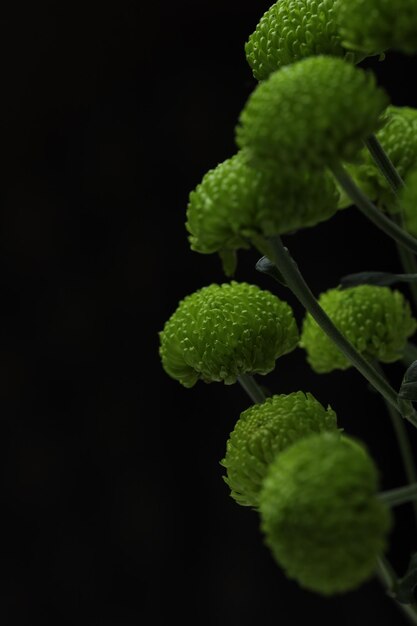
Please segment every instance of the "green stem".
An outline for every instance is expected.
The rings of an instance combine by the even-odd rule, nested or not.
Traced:
[[[404,186],[403,180],[375,135],[371,135],[365,142],[366,145],[378,168],[389,184],[395,196]],[[397,243],[397,248],[400,259],[405,272],[411,274],[417,273],[417,261],[412,253]],[[392,219],[398,226],[404,228],[404,222],[402,214],[393,214]],[[417,307],[417,284],[411,282],[410,288],[415,306]]]
[[[306,283],[295,263],[284,246],[279,235],[269,238],[272,259],[288,286],[304,307],[312,316],[321,328],[338,347],[346,357],[368,381],[395,409],[399,411],[396,392],[388,383],[375,369],[353,346],[336,327],[319,304]],[[411,407],[403,416],[417,427],[417,419]]]
[[[248,374],[242,374],[238,377],[238,381],[254,403],[262,404],[267,399],[263,391],[252,376]]]
[[[390,403],[386,402],[388,412],[397,441],[400,452],[407,481],[411,484],[413,483],[417,483],[417,473],[414,459],[414,455],[410,443],[405,423],[398,411],[394,409]],[[374,362],[374,366],[381,376],[385,378],[384,372],[378,362]],[[417,501],[413,501],[414,516],[417,524]]]
[[[379,228],[393,239],[399,244],[417,255],[417,240],[390,219],[376,207],[374,205],[354,182],[346,171],[341,163],[336,163],[330,168],[337,181],[360,211]]]
[[[368,149],[378,168],[389,184],[395,194],[397,194],[400,189],[404,187],[404,182],[387,154],[378,140],[376,136],[373,133],[365,142],[365,144]]]
[[[393,599],[396,605],[407,617],[410,623],[410,624],[417,625],[417,606],[414,604],[404,604],[397,602],[393,596],[397,583],[397,577],[389,561],[383,557],[379,557],[377,565],[377,576],[381,584],[386,591],[387,595]]]
[[[411,502],[415,502],[417,498],[417,482],[406,486],[385,491],[378,494],[378,498],[384,502],[387,506],[394,507],[403,504]]]

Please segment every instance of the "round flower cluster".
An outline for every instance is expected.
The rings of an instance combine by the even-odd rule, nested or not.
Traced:
[[[300,228],[311,226],[329,218],[336,212],[339,198],[336,186],[332,177],[326,172],[311,173],[303,171],[298,178],[282,178],[273,174],[250,167],[245,150],[240,152],[208,172],[194,191],[190,193],[187,215],[186,227],[190,235],[189,240],[193,250],[203,253],[230,251],[248,247],[249,242],[257,241],[258,235],[267,236],[291,232]]]
[[[409,107],[398,107],[389,105],[380,119],[384,125],[378,132],[376,136],[381,145],[402,178],[406,177],[408,173],[417,163],[417,109]],[[347,168],[350,174],[365,193],[381,206],[395,212],[395,197],[388,182],[379,170],[368,150],[365,148],[361,151],[358,163],[348,165]],[[352,202],[347,201],[345,205]]]
[[[416,320],[412,317],[409,304],[401,293],[386,287],[361,285],[343,290],[339,289],[331,289],[320,295],[319,303],[335,325],[361,354],[370,359],[375,359],[387,363],[400,359],[407,338],[413,334],[417,327]],[[304,320],[300,344],[307,352],[307,360],[315,372],[324,373],[337,369],[348,369],[352,363],[347,359],[336,345],[320,328],[309,313]]]
[[[246,57],[256,79],[264,80],[273,72],[284,66],[306,57],[322,54],[337,56],[342,56],[346,55],[346,50],[342,45],[335,10],[335,0],[277,0],[263,16],[245,46]]]
[[[417,3],[413,0],[362,0],[336,0],[337,19],[340,25],[340,32],[342,37],[343,45],[354,50],[359,50],[368,55],[376,54],[388,49],[394,49],[409,54],[414,54],[417,50]]]
[[[352,590],[372,576],[376,569],[377,559],[385,549],[387,534],[391,526],[391,512],[382,501],[377,498],[378,477],[376,467],[364,448],[353,440],[330,433],[321,433],[300,440],[282,452],[270,466],[260,494],[260,510],[263,530],[268,544],[276,560],[290,578],[296,579],[301,586],[325,595],[329,595]]]
[[[259,494],[269,466],[276,459],[278,454],[296,441],[310,434],[325,431],[337,431],[337,420],[335,412],[329,407],[325,408],[310,394],[299,391],[286,395],[275,395],[269,398],[262,404],[255,404],[241,414],[227,443],[226,455],[221,463],[227,470],[225,481],[231,489],[231,495],[240,505],[258,507]]]
[[[291,307],[269,292],[253,285],[233,281],[222,285],[213,284],[197,291],[183,299],[160,333],[160,353],[165,371],[186,387],[191,387],[200,379],[206,382],[222,381],[226,384],[233,384],[241,374],[266,374],[274,369],[277,358],[295,349],[298,342],[298,330]]]
[[[338,58],[318,56],[301,60],[274,73],[265,81],[259,84],[249,98],[240,116],[240,121],[236,131],[236,139],[239,146],[248,149],[253,163],[259,167],[267,170],[296,173],[303,169],[330,167],[338,160],[354,160],[362,146],[362,141],[379,128],[381,114],[388,103],[386,94],[377,86],[373,75],[355,67]]]

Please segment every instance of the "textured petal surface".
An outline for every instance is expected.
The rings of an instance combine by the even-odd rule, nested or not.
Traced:
[[[251,159],[257,166],[274,171],[297,173],[304,168],[321,168],[340,160],[349,161],[356,158],[364,140],[381,126],[380,116],[388,104],[387,96],[376,84],[373,74],[357,68],[340,59],[326,56],[315,56],[286,66],[274,73],[265,81],[259,84],[249,98],[241,114],[236,133],[237,146],[249,149]]]
[[[220,285],[214,284],[203,288],[184,298],[160,334],[160,353],[165,371],[171,376],[187,387],[192,387],[200,378],[206,382],[221,381],[227,384],[235,383],[239,375],[245,373],[254,373],[265,374],[273,370],[278,357],[291,351],[298,345],[298,331],[291,307],[269,292],[254,285],[233,282]]]
[[[310,394],[299,391],[286,395],[276,395],[267,399],[264,403],[254,405],[242,413],[227,443],[226,455],[221,464],[228,470],[225,480],[231,490],[231,495],[240,505],[258,507],[259,493],[269,466],[276,458],[278,454],[296,441],[306,436],[324,431],[337,431],[336,413],[329,407],[325,408]]]
[[[417,163],[417,109],[409,107],[403,107],[389,106],[381,119],[383,126],[377,133],[377,138],[402,178],[406,177],[408,173]],[[391,211],[395,211],[395,197],[385,177],[381,174],[368,150],[364,148],[361,152],[358,164],[347,165],[350,174],[365,193],[380,206]]]
[[[366,54],[375,54],[388,49],[394,49],[413,55],[417,50],[417,3],[413,0],[339,0],[336,4],[337,17],[343,42],[346,47],[362,51]]]
[[[363,447],[350,439],[327,433],[304,438],[281,453],[270,467],[260,497],[260,508],[263,532],[277,562],[290,578],[296,579],[302,587],[326,595],[344,592],[354,589],[371,577],[375,570],[378,558],[386,547],[387,534],[391,525],[391,515],[389,510],[376,496],[378,484],[377,470],[372,460]]]
[[[338,329],[342,332],[358,351],[366,357],[388,363],[400,359],[407,338],[413,334],[417,325],[411,314],[409,304],[400,292],[386,287],[361,285],[343,290],[332,289],[320,295],[319,303]],[[352,364],[321,329],[309,313],[304,320],[300,344],[307,352],[307,358],[313,370],[319,373],[325,373],[337,369],[348,369]]]
[[[336,212],[339,198],[333,178],[325,172],[313,173],[303,172],[295,179],[271,174],[250,166],[244,150],[240,152],[208,172],[189,197],[186,227],[190,234],[189,239],[192,250],[207,253],[246,248],[251,237],[258,234],[266,236],[291,232],[304,227],[312,226],[331,217]]]
[[[322,54],[337,56],[345,56],[346,50],[342,45],[337,21],[335,17],[335,0],[277,0],[263,16],[245,46],[246,57],[255,77],[259,80],[264,80],[273,72],[284,66],[306,57]]]

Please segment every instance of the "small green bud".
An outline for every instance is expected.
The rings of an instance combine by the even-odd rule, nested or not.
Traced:
[[[417,162],[417,108],[389,106],[382,116],[381,120],[384,125],[377,133],[377,138],[401,177],[405,177],[410,170]],[[365,193],[379,205],[393,212],[395,211],[395,197],[387,180],[380,172],[368,150],[364,148],[361,152],[358,164],[347,165],[350,174]],[[351,205],[351,200],[346,203]]]
[[[399,198],[399,203],[402,210],[406,229],[415,236],[417,236],[417,169],[413,169],[409,173],[405,180],[405,187],[401,190]]]
[[[325,409],[310,393],[306,394],[300,391],[285,395],[275,395],[269,398],[262,404],[255,404],[241,414],[227,443],[226,455],[221,463],[227,470],[227,475],[224,479],[230,488],[232,497],[241,505],[257,507],[259,503],[259,493],[269,466],[281,452],[294,442],[306,436],[324,431],[337,431],[337,420],[335,412],[329,407]]]
[[[320,295],[319,303],[335,325],[361,354],[367,358],[387,363],[393,362],[401,358],[403,349],[408,337],[413,334],[417,327],[416,320],[412,317],[409,304],[400,292],[386,287],[360,285],[343,290],[339,289],[331,289]],[[347,359],[336,345],[320,328],[309,313],[304,320],[300,344],[307,352],[307,359],[313,370],[319,373],[325,373],[337,369],[348,369],[352,363]]]
[[[332,176],[325,172],[310,173],[302,171],[296,179],[281,177],[249,166],[246,151],[241,151],[207,173],[195,190],[191,192],[188,205],[186,228],[190,234],[189,241],[193,250],[203,253],[208,253],[247,248],[250,240],[258,235],[267,236],[291,232],[304,227],[312,226],[329,218],[335,213],[338,201],[338,192]]]
[[[197,291],[183,299],[160,333],[160,354],[163,366],[168,375],[177,380],[186,387],[191,387],[200,379],[206,382],[222,381],[226,384],[234,384],[240,374],[266,374],[274,369],[277,358],[295,349],[298,341],[298,330],[291,307],[266,290],[262,290],[254,285],[232,281],[230,284],[213,284]]]
[[[245,46],[246,57],[256,79],[264,80],[273,72],[284,66],[306,57],[322,54],[337,56],[343,56],[347,52],[342,46],[334,9],[335,0],[278,0],[263,16]]]
[[[355,50],[361,50],[364,54],[369,55],[380,53],[385,50],[390,49],[401,51],[407,54],[414,54],[417,50],[417,3],[413,0],[338,0],[336,4],[337,17],[344,46]]]
[[[324,595],[346,592],[354,589],[371,577],[376,568],[378,558],[386,548],[387,536],[391,526],[391,513],[385,504],[376,497],[378,485],[378,473],[373,461],[363,447],[351,439],[331,433],[323,433],[305,438],[292,445],[280,454],[270,467],[260,495],[261,526],[269,546],[277,562],[285,571],[288,577],[296,580],[302,587]]]
[[[259,84],[249,98],[241,114],[235,137],[240,148],[248,148],[252,161],[256,166],[276,171],[299,172],[300,168],[321,168],[340,160],[350,161],[355,158],[362,145],[362,141],[379,128],[381,114],[388,102],[385,92],[377,86],[373,74],[361,70],[338,58],[317,56],[305,59],[284,67],[271,75],[267,80]]]

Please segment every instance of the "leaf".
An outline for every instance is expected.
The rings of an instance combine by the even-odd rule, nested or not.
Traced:
[[[255,266],[256,270],[262,273],[269,275],[284,286],[287,286],[285,280],[275,264],[271,262],[267,256],[262,256],[258,261]]]
[[[400,389],[398,396],[400,400],[417,401],[417,360],[415,360],[408,368],[405,373]]]
[[[417,282],[417,274],[396,274],[384,272],[359,272],[361,273],[350,274],[344,277],[340,281],[340,286],[344,289],[355,286],[365,284],[377,286],[388,286],[396,283],[403,282],[408,283]]]
[[[407,571],[403,578],[399,579],[393,594],[397,601],[403,604],[410,604],[415,602],[414,591],[417,584],[417,554],[412,554]]]

